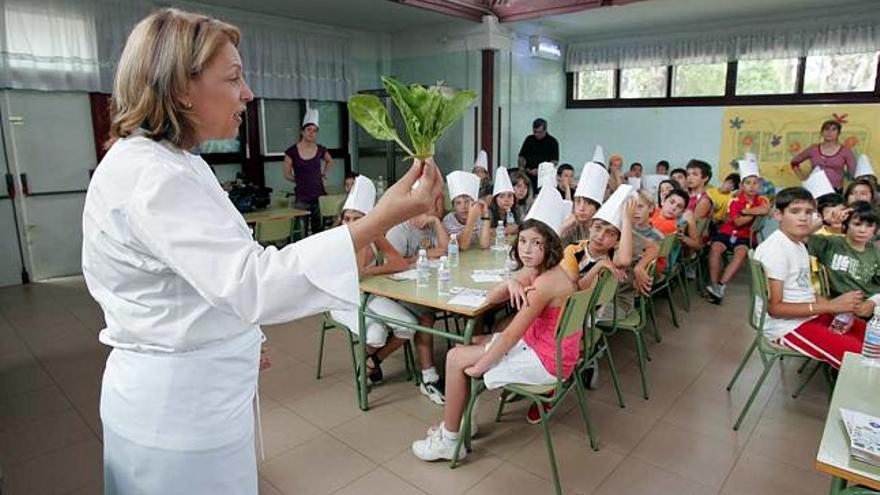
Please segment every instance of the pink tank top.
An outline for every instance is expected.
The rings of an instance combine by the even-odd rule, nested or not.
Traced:
[[[562,307],[552,307],[548,305],[542,311],[532,322],[524,334],[523,339],[528,346],[536,353],[546,370],[552,375],[556,376],[556,328]],[[569,377],[577,362],[580,352],[580,346],[582,330],[564,338],[562,344],[562,367],[564,378]]]

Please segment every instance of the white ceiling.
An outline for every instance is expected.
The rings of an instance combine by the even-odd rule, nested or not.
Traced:
[[[875,13],[880,12],[880,1],[876,0],[660,0],[652,0],[624,5],[586,10],[579,12],[508,24],[523,34],[547,34],[566,41],[573,41],[586,38],[612,36],[618,33],[637,33],[641,31],[661,31],[672,30],[678,27],[699,29],[701,23],[706,24],[722,23],[738,19],[785,16],[798,16],[803,12],[822,8],[830,14],[843,7],[862,7]]]
[[[310,22],[366,31],[386,33],[394,33],[408,29],[452,22],[459,22],[465,25],[474,23],[447,15],[410,6],[401,5],[387,0],[260,0],[244,3],[239,0],[196,0],[200,3],[244,10],[263,14],[297,19]]]

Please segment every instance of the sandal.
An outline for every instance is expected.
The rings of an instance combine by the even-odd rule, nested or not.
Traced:
[[[381,382],[383,379],[383,374],[382,370],[380,366],[382,362],[381,358],[378,355],[378,353],[374,353],[372,354],[368,354],[367,357],[373,364],[372,370],[368,367],[368,377],[372,383],[376,384]]]

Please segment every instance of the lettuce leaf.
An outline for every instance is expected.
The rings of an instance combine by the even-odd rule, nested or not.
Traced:
[[[476,92],[467,90],[455,91],[441,85],[427,87],[417,84],[408,86],[392,78],[382,76],[383,84],[402,117],[411,145],[407,146],[398,135],[384,105],[378,97],[371,95],[355,95],[347,102],[351,117],[376,139],[396,142],[413,158],[424,159],[433,155],[435,144],[446,130],[457,121],[477,96]]]

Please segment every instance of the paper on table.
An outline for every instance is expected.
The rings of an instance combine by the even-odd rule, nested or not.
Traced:
[[[485,297],[465,294],[460,294],[455,296],[448,301],[448,304],[452,305],[470,307],[479,307],[485,303]]]
[[[475,283],[499,283],[503,281],[503,277],[498,275],[481,275],[473,274],[471,277]]]
[[[454,286],[449,289],[450,294],[457,295],[466,295],[470,296],[483,297],[486,295],[487,291],[482,289],[478,289],[470,288],[459,286]]]
[[[405,271],[388,275],[388,278],[397,281],[417,280],[418,276],[418,271],[415,269],[410,269]]]

